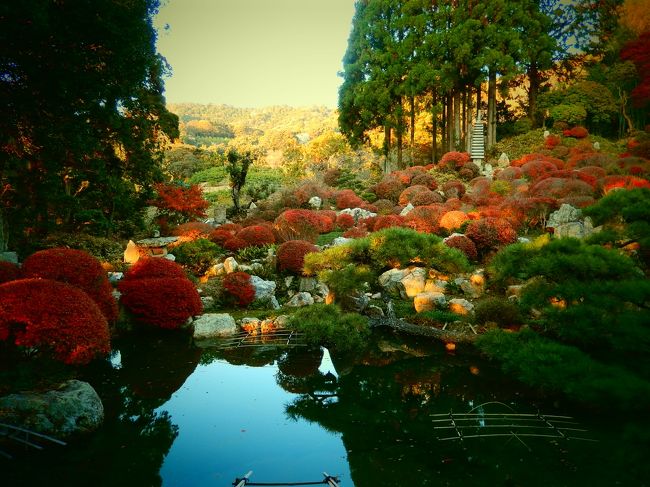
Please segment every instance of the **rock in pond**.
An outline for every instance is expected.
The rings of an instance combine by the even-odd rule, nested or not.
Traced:
[[[223,337],[232,335],[237,333],[238,329],[234,319],[228,313],[207,313],[202,315],[193,322],[194,328],[194,339],[199,340]]]

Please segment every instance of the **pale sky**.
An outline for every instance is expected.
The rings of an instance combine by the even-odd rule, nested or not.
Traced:
[[[173,75],[165,81],[167,101],[172,103],[187,102],[226,104],[241,107],[258,107],[272,105],[304,106],[325,105],[333,108],[337,106],[338,88],[343,80],[336,75],[341,69],[354,11],[354,0],[164,0],[155,22],[159,29],[158,50],[173,68]],[[168,30],[161,29],[166,24],[170,25]]]

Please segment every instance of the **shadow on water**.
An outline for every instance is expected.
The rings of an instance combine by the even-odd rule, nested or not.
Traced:
[[[527,388],[509,378],[468,346],[450,353],[438,342],[400,337],[390,333],[375,333],[366,353],[353,356],[303,348],[283,349],[267,347],[227,350],[195,348],[187,334],[136,333],[116,342],[112,360],[94,365],[84,373],[105,403],[106,424],[93,435],[73,441],[70,446],[25,455],[12,462],[2,462],[2,486],[223,486],[252,468],[256,481],[317,480],[323,470],[342,477],[342,485],[362,487],[420,485],[461,486],[649,486],[650,473],[646,456],[650,446],[650,424],[646,418],[628,417],[545,396],[544,391]],[[486,437],[454,441],[440,441],[456,430],[434,430],[433,414],[464,413],[471,410],[498,413],[509,412],[572,415],[593,442],[530,437]]]

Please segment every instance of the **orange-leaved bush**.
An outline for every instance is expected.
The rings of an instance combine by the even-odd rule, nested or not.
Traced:
[[[238,237],[232,237],[228,239],[223,243],[223,248],[231,252],[236,252],[241,249],[245,248],[249,246],[248,242]]]
[[[442,204],[436,204],[438,205],[418,206],[404,217],[405,225],[408,227],[420,232],[427,233],[436,233],[439,229],[439,223],[440,217],[447,211]]]
[[[348,189],[344,189],[336,192],[336,206],[339,210],[349,208],[355,208],[360,207],[364,204],[364,200],[357,195],[353,190]]]
[[[10,262],[4,261],[0,261],[0,284],[11,281],[20,279],[22,275],[21,269],[17,265]]]
[[[54,359],[69,364],[86,364],[96,357],[106,355],[110,350],[110,335],[107,321],[97,304],[83,291],[77,287],[48,279],[33,278],[13,281],[0,285],[0,341],[9,340],[17,346],[37,349],[41,353],[51,354]]]
[[[399,196],[406,186],[400,180],[393,176],[387,176],[380,182],[369,188],[378,198],[388,200],[394,203],[398,201]]]
[[[187,278],[185,271],[179,264],[164,258],[153,258],[141,258],[128,269],[124,276],[123,281],[152,278]]]
[[[309,253],[318,252],[318,247],[309,242],[301,240],[292,240],[284,243],[279,246],[276,253],[277,266],[279,271],[285,271],[297,274],[302,274],[305,255]]]
[[[398,201],[400,205],[407,205],[417,193],[424,193],[428,194],[432,193],[430,189],[423,185],[414,185],[405,189],[400,195]]]
[[[96,258],[84,251],[80,250],[64,248],[53,248],[36,252],[25,259],[22,269],[23,277],[40,277],[70,284],[83,290],[95,301],[109,323],[116,322],[118,315],[118,309],[117,304],[112,294],[112,288],[106,273],[101,264]]]
[[[577,126],[570,129],[566,130],[563,131],[563,135],[566,137],[570,137],[578,139],[586,138],[589,134],[588,130],[585,128],[581,126]]]
[[[209,203],[203,196],[202,189],[197,185],[192,185],[188,187],[182,185],[161,183],[158,183],[153,186],[157,194],[156,198],[147,202],[151,205],[157,207],[162,214],[167,216],[178,222],[199,218],[203,218],[207,215],[205,211],[208,207]]]
[[[405,225],[403,217],[396,215],[384,215],[376,217],[376,218],[372,227],[372,231],[378,231],[384,228],[395,227],[404,227]]]
[[[209,240],[223,248],[226,241],[234,236],[232,232],[218,228],[210,232],[209,237],[208,235]]]
[[[215,228],[211,225],[197,221],[183,223],[172,229],[172,235],[180,237],[180,241],[191,241],[207,237]]]
[[[444,154],[438,164],[438,169],[459,169],[461,168],[470,161],[470,156],[468,153],[464,152],[451,151]]]
[[[223,280],[223,287],[225,292],[233,298],[238,306],[245,307],[252,303],[255,297],[255,289],[251,282],[251,276],[244,272],[234,272],[226,275]]]
[[[457,210],[452,210],[454,211],[449,211],[442,215],[440,219],[439,226],[449,231],[459,229],[463,223],[470,219],[465,212]]]
[[[121,294],[120,301],[133,316],[135,320],[141,323],[166,329],[175,329],[181,327],[190,317],[198,315],[202,312],[202,303],[199,295],[193,283],[186,278],[147,278],[127,280],[123,280],[117,285]]]
[[[337,216],[336,225],[339,229],[343,230],[347,230],[355,225],[355,221],[353,216],[347,213],[342,213]]]

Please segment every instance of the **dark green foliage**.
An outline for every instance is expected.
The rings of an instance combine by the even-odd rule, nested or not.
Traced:
[[[363,348],[365,339],[369,334],[368,325],[366,319],[355,313],[344,313],[337,305],[316,304],[300,309],[290,316],[289,323],[290,327],[304,333],[308,345],[330,347],[343,352]]]
[[[343,235],[343,232],[338,231],[334,231],[324,234],[320,234],[316,242],[316,245],[321,246],[329,245],[334,239],[339,237]]]
[[[407,228],[390,227],[373,233],[367,237],[369,243],[368,248],[369,256],[375,267],[380,268],[399,266],[406,266],[412,263],[421,263],[439,270],[450,272],[459,272],[466,271],[469,267],[468,260],[462,252],[444,245],[441,238],[435,235],[422,233]]]
[[[216,186],[224,183],[224,180],[227,176],[227,172],[225,166],[214,166],[194,173],[189,179],[189,183],[192,184],[206,183],[212,186]]]
[[[464,316],[459,315],[455,313],[449,311],[439,310],[434,310],[430,311],[425,311],[414,315],[409,318],[414,318],[420,323],[425,320],[433,323],[434,324],[439,324],[452,323],[456,321],[463,320]]]
[[[546,236],[531,243],[523,243],[511,245],[505,248],[496,255],[490,263],[489,270],[494,282],[501,286],[513,278],[524,280],[536,276],[542,276],[552,282],[561,282],[568,280],[588,282],[596,280],[609,279],[613,280],[631,278],[639,275],[632,261],[627,257],[615,251],[595,245],[590,245],[575,239],[567,238],[558,239],[549,241]]]
[[[98,237],[82,233],[77,233],[73,234],[67,233],[55,233],[49,235],[35,246],[35,250],[51,248],[67,248],[83,250],[100,260],[113,263],[121,262],[123,258],[124,248],[121,244],[113,239]]]
[[[476,343],[481,350],[501,362],[504,372],[512,374],[528,385],[540,387],[549,392],[562,392],[572,399],[589,404],[608,404],[608,406],[626,409],[646,410],[650,405],[650,383],[619,367],[599,363],[577,348],[555,342],[541,337],[528,329],[518,333],[507,333],[497,330],[482,335]]]
[[[519,310],[516,304],[505,298],[501,297],[488,297],[475,303],[474,314],[474,321],[478,324],[484,324],[490,322],[496,323],[500,327],[505,327],[520,324]]]
[[[366,283],[371,286],[377,278],[376,273],[367,265],[350,264],[340,269],[332,270],[325,270],[318,273],[319,279],[327,285],[331,292],[333,292],[338,299],[343,299],[358,292],[363,292],[367,290]]]
[[[215,263],[215,259],[224,253],[223,249],[216,244],[207,239],[201,238],[196,240],[180,244],[171,251],[176,256],[176,262],[186,267],[194,274],[198,276],[203,274]]]
[[[162,176],[159,165],[165,136],[178,137],[178,118],[165,109],[162,78],[169,67],[155,49],[156,34],[152,24],[159,2],[155,0],[72,2],[46,2],[29,0],[18,4],[3,4],[0,13],[0,57],[3,66],[0,81],[0,188],[8,184],[11,189],[3,197],[4,214],[13,238],[17,240],[46,233],[54,228],[75,232],[91,223],[94,232],[131,231],[141,223],[141,211],[150,197],[149,185]]]
[[[277,248],[277,244],[265,244],[260,246],[248,246],[238,250],[236,256],[238,261],[250,262],[254,260],[261,260],[267,258],[269,254],[269,251],[273,249],[273,251]]]
[[[234,150],[230,150],[227,155],[226,160],[226,170],[229,175],[230,181],[231,193],[233,204],[233,212],[236,216],[240,211],[240,195],[242,187],[244,186],[249,168],[253,163],[255,159],[255,156],[252,152],[248,151],[241,154]]]

